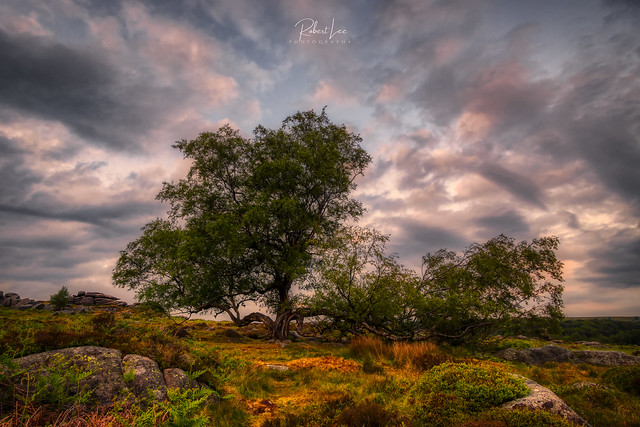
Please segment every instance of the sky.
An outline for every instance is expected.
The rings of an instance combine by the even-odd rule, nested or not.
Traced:
[[[354,194],[368,210],[359,223],[390,235],[389,250],[398,254],[402,263],[419,270],[422,255],[443,248],[459,250],[503,233],[520,241],[553,234],[561,240],[558,256],[564,264],[566,316],[640,316],[640,2],[617,0],[471,0],[181,1],[4,0],[0,10],[0,290],[44,300],[65,285],[72,294],[80,290],[105,292],[133,303],[134,293],[112,286],[111,275],[120,251],[139,236],[141,227],[157,217],[165,217],[168,208],[154,199],[164,182],[184,178],[189,166],[172,144],[229,123],[249,138],[257,125],[275,128],[297,111],[326,109],[329,119],[360,135],[373,160]]]

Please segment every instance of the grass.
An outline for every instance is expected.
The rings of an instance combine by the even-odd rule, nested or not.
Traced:
[[[104,426],[163,425],[264,426],[345,425],[349,426],[402,425],[410,426],[427,425],[506,426],[568,425],[559,418],[545,413],[525,411],[509,412],[500,409],[500,403],[523,394],[522,384],[508,376],[508,372],[518,373],[552,389],[593,425],[640,425],[639,368],[609,368],[586,365],[556,364],[534,367],[515,362],[502,362],[492,357],[489,352],[506,345],[521,346],[549,344],[538,340],[503,340],[482,348],[450,348],[428,343],[391,343],[370,337],[357,337],[348,344],[294,342],[285,347],[258,339],[228,337],[224,332],[228,327],[246,333],[249,329],[237,329],[228,322],[170,319],[134,309],[122,309],[114,313],[107,312],[54,316],[50,312],[0,309],[0,363],[8,364],[11,358],[62,347],[84,345],[99,345],[153,358],[163,367],[181,367],[214,389],[220,398],[218,403],[211,403],[198,394],[173,394],[170,400],[145,407],[140,406],[96,408],[60,398],[61,405],[27,397],[13,404],[6,395],[0,407],[0,425]],[[608,388],[573,388],[579,382],[597,383]],[[260,326],[251,325],[251,329],[263,332]],[[280,365],[280,369],[273,369],[267,365]],[[631,347],[628,352],[639,350]]]

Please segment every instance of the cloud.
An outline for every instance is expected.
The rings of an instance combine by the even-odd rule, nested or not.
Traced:
[[[127,87],[118,83],[118,71],[96,54],[85,49],[71,48],[44,36],[16,35],[0,30],[0,105],[5,108],[14,109],[39,118],[63,122],[79,135],[99,145],[120,150],[136,150],[136,144],[130,134],[147,131],[153,124],[153,120],[137,99],[151,95],[142,87],[131,86]]]
[[[542,195],[540,191],[532,180],[522,175],[509,170],[501,165],[484,163],[479,169],[480,175],[493,182],[507,191],[519,199],[543,209],[547,209],[542,201]]]

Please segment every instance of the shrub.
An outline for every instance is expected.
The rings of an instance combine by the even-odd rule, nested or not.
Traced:
[[[614,386],[620,390],[640,397],[640,366],[633,366],[631,367],[615,367],[608,370],[604,373],[603,378],[605,382]]]
[[[67,305],[69,301],[70,295],[66,286],[62,286],[62,288],[56,293],[50,296],[50,303],[56,310],[60,310],[64,309]]]
[[[454,424],[466,418],[468,414],[476,414],[485,410],[526,395],[530,392],[523,380],[501,371],[497,367],[462,363],[444,363],[433,368],[422,376],[417,386],[412,393],[412,397],[422,404],[417,411],[418,417],[427,424],[432,424],[437,420],[444,425]]]

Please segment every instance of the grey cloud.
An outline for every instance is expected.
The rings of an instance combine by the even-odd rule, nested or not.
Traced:
[[[0,181],[2,184],[0,188],[0,204],[8,204],[19,203],[27,192],[28,193],[34,185],[42,181],[43,177],[38,173],[28,167],[26,157],[28,153],[24,150],[18,148],[16,142],[0,135]]]
[[[158,88],[157,94],[140,84],[127,82],[118,70],[101,58],[99,54],[86,48],[73,48],[44,37],[10,34],[0,29],[0,105],[46,120],[58,121],[66,125],[80,136],[104,147],[121,150],[135,151],[139,148],[134,136],[147,130],[155,123],[158,111],[161,94],[167,95],[167,90]]]
[[[589,282],[593,282],[604,288],[635,288],[640,287],[640,238],[628,236],[629,232],[622,232],[588,254],[592,256],[587,265],[587,269],[590,274],[585,274],[583,280]]]
[[[85,223],[107,229],[118,234],[132,231],[125,221],[142,216],[149,216],[160,213],[160,204],[152,200],[145,202],[130,200],[107,203],[99,205],[67,206],[45,194],[36,194],[34,198],[28,203],[17,205],[0,204],[0,211],[6,215],[10,214],[22,216],[26,215],[38,218]]]
[[[503,213],[492,215],[481,216],[475,219],[474,221],[476,225],[482,228],[482,235],[484,239],[489,239],[500,234],[504,234],[513,237],[521,236],[528,238],[527,234],[529,233],[530,229],[525,217],[519,213],[513,210],[509,210]]]
[[[547,209],[542,200],[542,193],[537,187],[533,180],[527,177],[509,170],[506,168],[496,164],[486,163],[480,167],[478,171],[482,176],[498,185],[513,195],[522,200],[543,209]]]
[[[460,250],[469,243],[465,241],[460,234],[455,231],[449,229],[433,226],[412,219],[395,217],[387,219],[388,223],[398,228],[398,232],[394,233],[391,240],[391,249],[399,254],[401,259],[418,260],[428,252],[434,252],[440,249],[447,248],[453,250]],[[404,242],[401,244],[395,243],[399,241]]]

